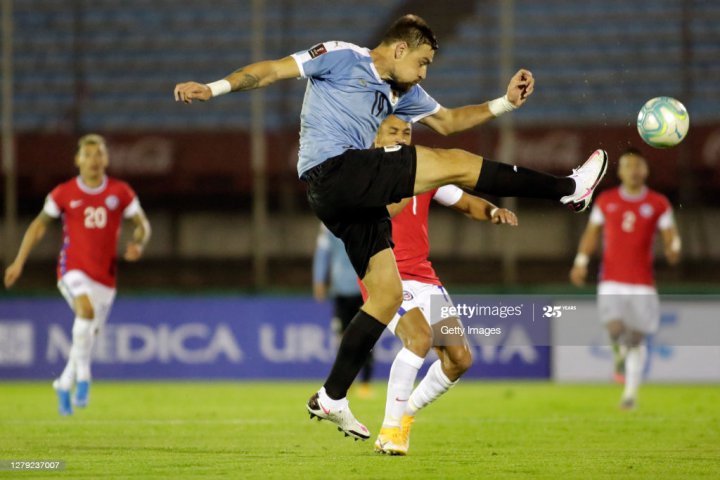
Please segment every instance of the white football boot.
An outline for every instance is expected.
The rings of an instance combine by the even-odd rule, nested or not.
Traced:
[[[347,403],[343,408],[335,409],[324,406],[321,402],[318,393],[314,393],[308,401],[306,406],[311,418],[318,418],[318,420],[327,420],[336,424],[339,431],[344,432],[346,437],[350,436],[356,440],[367,440],[370,436],[370,432],[365,426],[355,419]]]
[[[593,153],[583,165],[573,171],[569,177],[575,180],[576,186],[575,191],[572,195],[568,195],[561,198],[562,203],[567,205],[576,212],[581,212],[588,208],[591,202],[594,191],[604,176],[607,170],[608,156],[604,150],[598,149]]]

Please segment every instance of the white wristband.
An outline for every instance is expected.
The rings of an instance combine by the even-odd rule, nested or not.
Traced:
[[[212,97],[215,97],[229,93],[233,90],[232,89],[230,82],[224,79],[223,79],[207,84],[211,91]]]
[[[583,253],[578,253],[575,258],[574,262],[574,266],[577,267],[585,267],[588,265],[589,261],[589,257],[587,254]]]
[[[506,94],[504,96],[493,100],[488,102],[488,107],[490,111],[493,116],[497,117],[505,113],[510,112],[516,109],[517,107],[511,103]]]
[[[499,209],[498,207],[494,207],[490,212],[490,219],[492,219],[495,215]]]

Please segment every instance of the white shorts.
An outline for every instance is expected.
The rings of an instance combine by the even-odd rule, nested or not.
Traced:
[[[403,301],[399,311],[394,317],[387,327],[393,334],[402,315],[415,308],[419,308],[429,325],[436,322],[431,322],[430,318],[431,306],[431,297],[435,296],[437,301],[443,302],[443,306],[453,307],[454,306],[447,292],[442,285],[437,285],[425,283],[413,280],[402,280],[403,292]]]
[[[598,309],[601,322],[606,324],[614,320],[620,320],[627,328],[647,334],[655,333],[659,326],[660,314],[658,293],[654,287],[645,285],[626,284],[618,282],[607,281],[599,283],[598,292]]]
[[[95,322],[98,330],[102,328],[106,321],[113,303],[116,292],[114,288],[108,287],[93,280],[83,272],[79,270],[70,270],[62,276],[58,283],[58,287],[61,293],[68,303],[74,312],[74,302],[75,298],[82,295],[87,295],[91,302],[95,316]]]

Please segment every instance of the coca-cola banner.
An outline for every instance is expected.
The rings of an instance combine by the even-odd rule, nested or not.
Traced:
[[[507,140],[502,141],[497,128],[477,128],[459,135],[444,138],[421,126],[416,129],[414,141],[425,146],[462,148],[496,160],[506,152],[520,165],[560,174],[566,173],[582,161],[596,148],[605,148],[611,156],[611,170],[620,153],[630,146],[640,147],[650,161],[652,186],[670,193],[687,186],[708,197],[702,200],[713,201],[710,190],[720,188],[720,126],[692,126],[686,139],[679,147],[662,150],[654,149],[642,143],[634,127],[581,127],[520,129]],[[152,132],[128,134],[108,133],[112,174],[128,179],[143,196],[184,195],[244,194],[250,191],[252,183],[249,133],[227,132],[183,133]],[[16,139],[19,184],[21,198],[41,198],[57,183],[75,174],[73,159],[77,137],[67,134],[19,134]],[[279,183],[272,180],[282,178],[289,182],[294,178],[298,144],[298,131],[267,133],[267,170],[270,193],[276,191]],[[608,175],[605,182],[615,182],[614,175]],[[302,184],[297,181],[297,189],[302,190]]]

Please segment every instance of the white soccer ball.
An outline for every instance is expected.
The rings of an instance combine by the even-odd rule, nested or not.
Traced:
[[[676,99],[671,97],[662,96],[648,100],[643,106],[638,115],[637,122],[637,127],[640,137],[649,145],[656,148],[668,148],[679,144],[687,134],[689,127],[689,115],[683,104]]]

